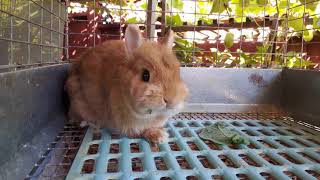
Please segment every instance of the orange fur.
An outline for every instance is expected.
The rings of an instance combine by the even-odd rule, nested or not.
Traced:
[[[66,88],[70,98],[70,103],[69,118],[74,122],[86,121],[98,127],[115,129],[122,133],[129,135],[135,135],[140,134],[148,139],[150,135],[150,130],[162,127],[166,120],[171,116],[178,112],[188,93],[188,89],[180,78],[179,63],[174,54],[171,47],[173,38],[173,33],[169,32],[163,43],[158,43],[141,39],[136,27],[129,25],[126,34],[126,42],[120,41],[107,41],[100,45],[85,52],[72,66],[66,84]],[[145,68],[150,72],[150,81],[146,82],[142,81],[142,73]],[[156,142],[160,140],[164,137],[155,138],[153,134],[151,141]],[[145,137],[143,132],[148,132]]]

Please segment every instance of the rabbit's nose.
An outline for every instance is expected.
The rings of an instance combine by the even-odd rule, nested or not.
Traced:
[[[166,107],[169,108],[173,108],[174,106],[173,102],[166,99],[164,99],[165,104],[166,102]]]

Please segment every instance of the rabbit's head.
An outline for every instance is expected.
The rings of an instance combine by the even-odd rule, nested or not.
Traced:
[[[139,29],[136,25],[129,25],[126,30],[125,37],[125,44],[127,60],[125,67],[120,72],[123,80],[126,87],[124,88],[131,107],[140,115],[153,116],[157,116],[161,115],[166,116],[171,116],[179,112],[183,107],[184,102],[188,94],[188,90],[185,84],[180,77],[180,64],[172,50],[174,39],[174,32],[170,30],[161,42],[155,42],[143,39]]]

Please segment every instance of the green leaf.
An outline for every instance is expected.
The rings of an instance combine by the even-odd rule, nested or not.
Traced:
[[[198,3],[198,7],[197,7],[198,9],[200,14],[208,14],[210,13],[213,2],[205,2],[199,1]]]
[[[239,64],[242,65],[244,65],[246,62],[245,57],[244,59],[241,55],[240,58],[240,60]]]
[[[312,65],[315,65],[315,63],[314,63],[308,59],[303,59],[305,58],[301,57],[301,54],[299,54],[295,53],[297,52],[291,51],[286,54],[287,58],[287,60],[285,66],[290,68],[297,67],[303,67],[305,68]]]
[[[300,3],[304,5],[305,5],[306,8],[312,10],[313,12],[316,8],[318,4],[318,1],[312,0],[299,0]]]
[[[142,4],[141,3],[140,8],[141,8],[145,10],[147,10],[147,3],[146,2]]]
[[[315,16],[314,15],[313,22],[313,28],[317,29],[320,28],[320,18]]]
[[[304,10],[304,6],[299,6],[295,7],[289,10],[289,18],[290,16],[294,16],[298,17],[298,16],[302,17],[305,9]],[[290,6],[293,6],[298,4],[290,4]]]
[[[305,26],[302,18],[301,17],[293,16],[289,16],[288,21],[288,26],[293,28],[296,31],[301,31],[305,29]]]
[[[292,58],[287,61],[287,62],[286,66],[290,68],[294,67],[296,59],[295,57]]]
[[[133,23],[137,23],[138,22],[137,17],[133,17],[128,19],[127,18],[126,23],[132,24]]]
[[[225,11],[228,6],[230,0],[214,0],[212,5],[211,12],[212,13],[221,13]]]
[[[204,16],[205,17],[200,17],[199,20],[200,20],[206,25],[208,25],[212,24],[212,19],[210,19]]]
[[[176,15],[172,15],[170,18],[170,16],[166,16],[166,22],[167,26],[171,25],[175,26],[179,26],[183,25],[183,23],[179,14],[174,14]]]
[[[240,0],[240,6],[246,7],[247,6],[250,4],[250,0]]]
[[[246,18],[240,18],[242,17],[238,18],[235,18],[235,22],[239,23],[247,21],[246,20]]]
[[[287,8],[288,4],[287,0],[280,0],[280,1],[278,5],[279,8]]]
[[[303,39],[307,42],[311,41],[313,38],[313,30],[305,30],[303,33]]]
[[[256,3],[259,5],[265,5],[269,3],[268,0],[256,0]]]
[[[224,42],[225,47],[228,48],[232,47],[234,42],[234,34],[230,32],[228,32],[225,37]]]
[[[172,7],[173,8],[180,10],[183,10],[184,4],[182,0],[169,0],[168,2],[167,0],[167,5],[169,9],[170,11]]]

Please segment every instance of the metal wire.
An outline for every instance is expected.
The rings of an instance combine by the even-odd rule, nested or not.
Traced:
[[[61,63],[61,57],[63,53],[67,48],[64,44],[64,39],[67,35],[64,31],[64,25],[67,21],[66,4],[58,0],[51,0],[37,1],[33,0],[23,1],[14,1],[0,0],[0,19],[1,27],[0,40],[1,52],[0,67],[1,71],[15,70],[19,68],[30,67],[57,63]]]
[[[41,157],[38,161],[34,166],[29,174],[27,175],[26,180],[37,179],[64,179],[66,176],[71,165],[76,155],[81,143],[87,129],[81,129],[71,124],[66,124],[63,129],[56,137],[54,141],[49,144],[47,149],[46,149]]]

